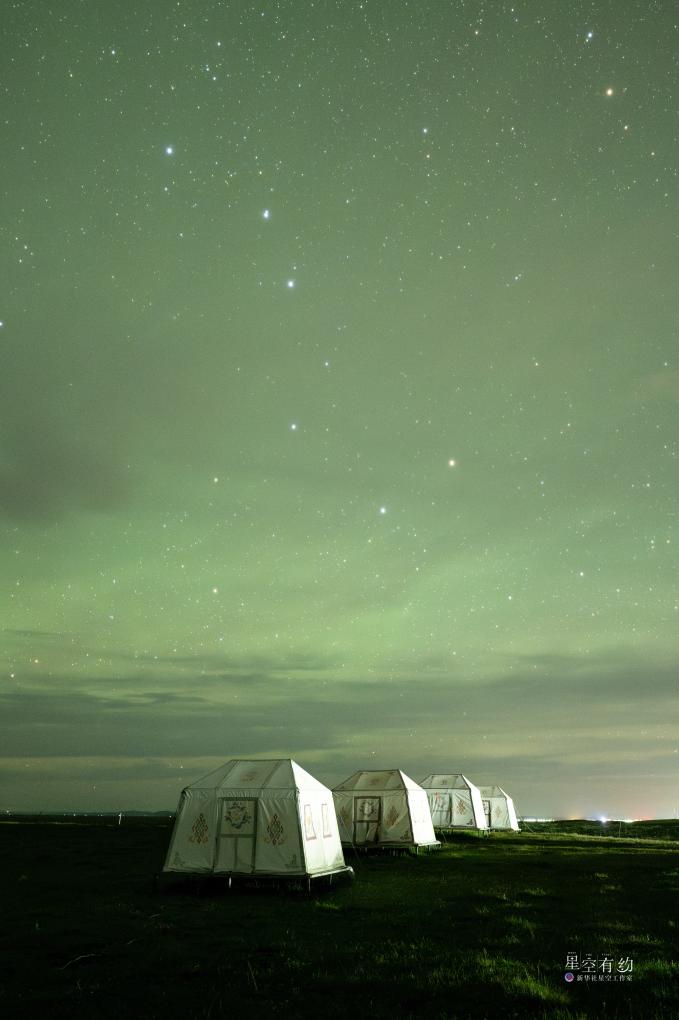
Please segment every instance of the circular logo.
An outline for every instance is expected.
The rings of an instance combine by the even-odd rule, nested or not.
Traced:
[[[569,983],[573,982],[574,980],[574,974],[571,972],[566,972],[564,976],[565,976],[565,981]]]

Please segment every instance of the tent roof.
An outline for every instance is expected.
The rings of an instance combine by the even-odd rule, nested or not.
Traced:
[[[500,786],[494,785],[496,786],[486,786],[478,787],[483,797],[488,798],[497,797],[501,797],[505,799],[511,799]]]
[[[363,792],[372,792],[403,789],[408,790],[418,790],[422,787],[400,770],[395,769],[391,770],[360,770],[333,788],[334,791],[348,791],[355,790]]]
[[[420,785],[426,788],[433,789],[439,788],[460,789],[476,789],[475,785],[468,780],[463,774],[431,774],[422,780]]]
[[[185,788],[193,790],[237,789],[242,790],[291,790],[328,789],[291,759],[231,759]]]

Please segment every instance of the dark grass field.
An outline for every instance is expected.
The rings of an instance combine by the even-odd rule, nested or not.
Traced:
[[[323,894],[259,889],[204,895],[186,892],[156,893],[153,880],[162,863],[170,832],[168,821],[141,818],[52,824],[39,820],[0,823],[2,939],[0,959],[0,1015],[9,1019],[98,1018],[343,1017],[414,1017],[675,1018],[679,1010],[679,825],[654,823],[645,830],[630,826],[608,836],[573,831],[575,824],[536,826],[519,834],[455,837],[438,852],[417,856],[346,856],[357,872],[355,883]],[[610,980],[564,981],[567,953],[613,960]],[[620,959],[632,960],[631,980],[617,980]]]

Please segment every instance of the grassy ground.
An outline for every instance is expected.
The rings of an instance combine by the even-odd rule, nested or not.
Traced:
[[[310,897],[288,892],[242,891],[221,895],[155,894],[152,877],[160,870],[170,831],[166,822],[138,819],[117,824],[0,824],[0,858],[2,926],[0,949],[0,1015],[10,1018],[159,1018],[322,1017],[543,1018],[667,1018],[679,1016],[679,947],[678,942],[679,842],[550,832],[535,824],[534,831],[480,838],[458,836],[432,855],[346,858],[357,870],[354,885]],[[631,981],[564,981],[567,953],[613,958],[613,978],[620,958],[633,960]]]

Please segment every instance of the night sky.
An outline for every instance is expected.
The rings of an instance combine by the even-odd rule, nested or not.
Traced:
[[[17,0],[4,11],[0,316],[0,573],[3,600],[0,700],[0,808],[23,809],[173,808],[181,787],[230,757],[291,757],[331,786],[359,768],[399,767],[412,776],[461,771],[478,784],[499,783],[513,795],[519,814],[676,816],[679,772],[679,477],[679,341],[677,330],[679,111],[679,17],[672,3],[623,0],[501,2],[418,0],[97,3],[93,0]]]

